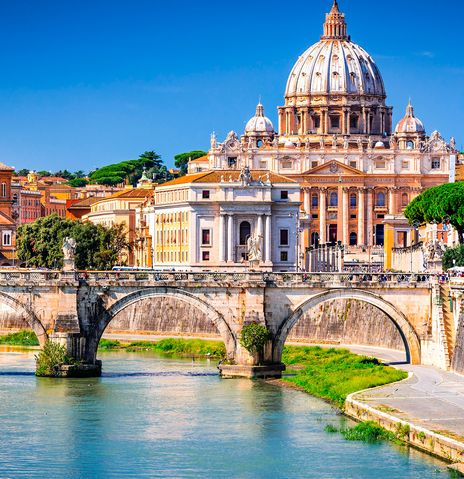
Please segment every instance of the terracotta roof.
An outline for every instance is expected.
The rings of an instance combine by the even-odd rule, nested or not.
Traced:
[[[88,207],[100,200],[105,198],[89,197],[75,202],[67,208],[69,209],[67,210],[76,208],[77,209]]]
[[[0,225],[12,225],[12,226],[16,225],[15,221],[8,215],[0,211]]]
[[[173,186],[182,184],[199,183],[214,183],[229,182],[231,178],[233,182],[238,182],[241,171],[239,170],[217,170],[211,171],[186,175],[158,186],[161,188],[167,186]],[[297,183],[296,181],[284,176],[264,170],[252,170],[251,173],[252,177],[255,181],[262,177],[264,182],[268,173],[269,175],[271,183]]]
[[[93,204],[98,202],[102,202],[114,199],[136,198],[143,199],[153,195],[154,190],[145,188],[134,188],[132,189],[126,189],[118,192],[110,196],[103,198],[98,198]]]
[[[191,160],[190,163],[199,163],[208,162],[208,158],[207,156],[203,156],[201,157],[200,157],[194,160]]]
[[[15,169],[4,164],[5,163],[0,162],[0,171],[15,171]]]

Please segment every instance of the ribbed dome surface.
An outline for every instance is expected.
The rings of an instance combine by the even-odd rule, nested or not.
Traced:
[[[324,39],[309,48],[297,61],[290,74],[287,84],[285,97],[313,95],[324,93],[386,96],[383,80],[377,67],[371,56],[362,48],[348,39]]]
[[[425,133],[425,128],[423,124],[419,119],[414,116],[414,112],[412,104],[409,102],[406,110],[406,114],[397,124],[395,129],[395,133]]]
[[[264,107],[260,102],[257,107],[255,116],[250,119],[247,124],[245,130],[245,134],[253,134],[274,133],[274,127],[270,119],[264,115]]]

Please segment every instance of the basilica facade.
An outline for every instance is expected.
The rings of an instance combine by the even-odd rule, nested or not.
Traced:
[[[277,132],[260,102],[241,136],[232,131],[222,143],[212,134],[209,155],[189,163],[189,173],[216,170],[227,172],[248,168],[256,172],[269,171],[286,177],[298,182],[301,190],[301,250],[324,243],[339,242],[354,251],[383,245],[386,232],[384,221],[386,215],[399,215],[413,198],[425,189],[449,181],[454,169],[456,154],[454,138],[447,142],[436,130],[428,136],[422,122],[416,116],[410,101],[403,117],[393,128],[392,116],[393,108],[387,104],[387,94],[381,74],[372,57],[362,48],[350,39],[344,15],[335,0],[331,10],[326,16],[321,38],[298,58],[289,76],[285,90],[284,105],[278,108],[278,125]]]

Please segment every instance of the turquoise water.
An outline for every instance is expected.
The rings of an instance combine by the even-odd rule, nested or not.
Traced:
[[[104,377],[97,379],[75,380],[37,379],[33,374],[33,353],[5,352],[0,352],[0,478],[70,478],[74,479],[115,478],[310,478],[374,479],[449,477],[444,464],[416,451],[384,443],[371,445],[346,441],[337,434],[325,433],[324,428],[328,423],[339,426],[347,421],[327,404],[300,392],[263,383],[244,380],[222,380],[217,376],[214,364],[161,358],[151,354],[103,353]]]

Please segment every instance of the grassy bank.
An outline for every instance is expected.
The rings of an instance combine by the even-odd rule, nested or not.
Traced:
[[[354,354],[344,349],[313,347],[288,346],[284,348],[283,361],[287,366],[287,372],[293,375],[283,377],[284,381],[295,385],[312,395],[330,401],[342,409],[347,396],[354,392],[398,381],[407,377],[407,373],[382,364],[376,359]]]
[[[144,341],[136,341],[128,343],[123,343],[119,341],[104,339],[100,340],[99,349],[104,351],[113,350],[124,350],[128,352],[145,351],[151,351],[171,356],[188,357],[206,357],[218,359],[225,357],[225,348],[224,343],[217,341],[211,341],[196,339],[167,338],[156,342]]]
[[[35,333],[31,330],[22,330],[22,331],[11,333],[5,336],[0,336],[0,344],[6,345],[23,346],[38,346],[39,342]]]

